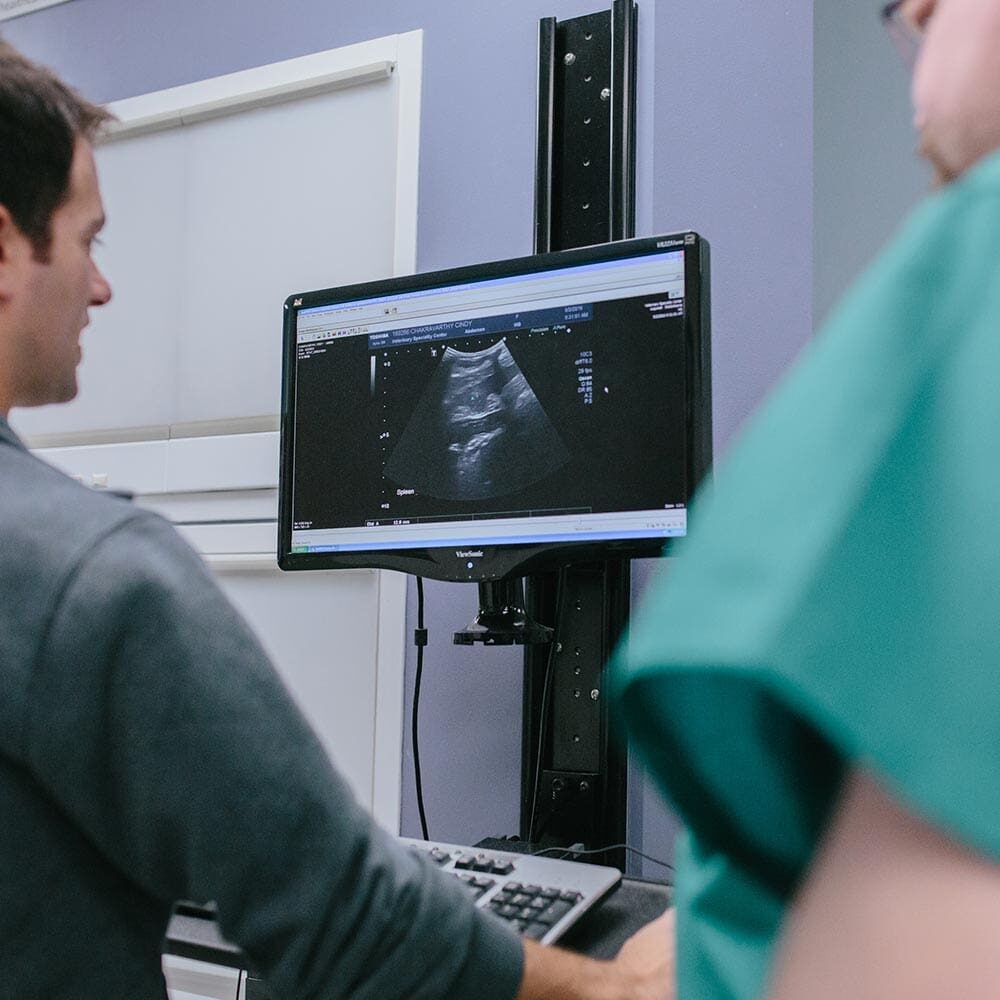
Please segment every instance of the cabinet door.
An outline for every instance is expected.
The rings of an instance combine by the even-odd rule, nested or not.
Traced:
[[[395,159],[393,93],[388,80],[283,105],[257,109],[229,119],[197,124],[187,130],[188,183],[183,285],[183,317],[177,331],[176,420],[182,422],[241,418],[279,412],[283,303],[293,293],[389,276],[393,265]]]

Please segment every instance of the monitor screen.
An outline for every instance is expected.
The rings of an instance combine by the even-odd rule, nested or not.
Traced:
[[[281,568],[382,567],[448,580],[488,580],[584,560],[658,554],[669,539],[686,534],[688,500],[711,461],[707,243],[694,233],[681,233],[293,295],[285,303],[282,444],[278,555]]]

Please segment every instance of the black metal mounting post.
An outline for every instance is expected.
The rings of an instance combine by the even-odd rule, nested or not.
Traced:
[[[527,579],[526,608],[539,621],[559,621],[554,647],[526,647],[524,671],[524,717],[522,733],[521,839],[549,846],[583,843],[587,849],[625,841],[627,763],[609,736],[608,707],[603,685],[603,668],[628,619],[631,569],[627,560],[570,567],[561,574],[536,575]],[[547,18],[540,21],[535,233],[535,251],[540,253],[628,238],[635,235],[635,142],[637,7],[633,0],[614,0],[613,9],[564,21]],[[615,851],[598,860],[624,867],[624,851]]]
[[[566,846],[580,842],[588,849],[624,842],[626,829],[627,761],[609,732],[609,707],[604,686],[604,667],[627,622],[629,609],[630,571],[627,559],[571,567],[559,574],[532,577],[527,606],[534,615],[559,622],[554,645],[549,649],[530,648],[525,651],[524,722],[522,733],[522,810],[521,839],[544,846]],[[615,851],[595,860],[624,867],[624,851]]]
[[[541,19],[539,34],[539,82],[536,173],[535,253],[609,242],[635,236],[635,143],[637,8],[633,0],[615,0],[612,10],[558,22],[553,18]]]

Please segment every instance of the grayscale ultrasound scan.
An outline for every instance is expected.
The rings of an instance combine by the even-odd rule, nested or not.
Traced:
[[[396,483],[435,498],[460,501],[479,500],[511,494],[551,475],[569,461],[570,454],[503,339],[484,350],[469,353],[447,347],[385,466],[385,475]]]

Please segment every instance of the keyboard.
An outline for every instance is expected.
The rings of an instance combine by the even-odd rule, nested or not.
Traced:
[[[618,886],[622,876],[618,869],[541,856],[518,854],[400,837],[400,841],[415,851],[426,855],[444,871],[451,873],[462,882],[478,907],[490,911],[507,922],[523,936],[548,944],[558,940],[577,920]]]

